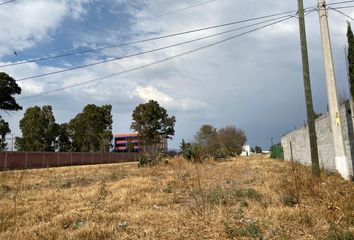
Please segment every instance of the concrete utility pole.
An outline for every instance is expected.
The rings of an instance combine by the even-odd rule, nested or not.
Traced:
[[[300,34],[301,48],[302,57],[303,73],[304,85],[306,104],[308,124],[309,137],[310,143],[311,156],[312,168],[312,173],[316,176],[320,176],[320,169],[318,155],[317,139],[316,132],[315,123],[315,119],[313,107],[312,95],[310,77],[309,65],[306,34],[305,21],[303,2],[303,0],[298,0],[298,14]]]
[[[350,180],[349,166],[349,162],[347,156],[346,158],[343,136],[341,125],[339,107],[338,100],[336,82],[334,71],[334,66],[329,32],[328,19],[325,0],[318,0],[319,15],[320,21],[321,34],[323,50],[325,70],[327,86],[328,100],[330,123],[334,144],[335,159],[336,167],[337,171],[346,179]]]

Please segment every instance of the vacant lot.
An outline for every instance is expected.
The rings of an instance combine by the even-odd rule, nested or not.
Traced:
[[[218,162],[209,161],[203,164],[192,164],[182,159],[171,159],[168,164],[153,167],[139,168],[134,164],[88,166],[6,172],[0,173],[0,239],[332,239],[354,239],[354,184],[343,180],[335,175],[329,176],[325,174],[319,179],[313,179],[307,168],[286,162],[271,160],[267,158],[238,158],[230,161]]]

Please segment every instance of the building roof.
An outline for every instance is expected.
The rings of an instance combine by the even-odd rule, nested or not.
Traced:
[[[136,133],[132,133],[130,134],[115,134],[114,137],[133,137],[138,136],[140,135]]]

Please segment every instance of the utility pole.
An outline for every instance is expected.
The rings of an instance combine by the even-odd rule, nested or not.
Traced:
[[[329,111],[330,123],[334,145],[335,161],[337,171],[342,175],[342,177],[349,180],[350,179],[349,166],[348,158],[346,157],[344,145],[343,135],[341,127],[341,123],[340,116],[338,100],[336,83],[331,45],[328,22],[328,19],[325,0],[318,0],[319,15],[320,21],[321,34],[323,51],[325,70],[327,86],[328,101]]]
[[[316,176],[320,176],[320,169],[318,155],[317,138],[316,134],[314,110],[313,107],[312,95],[310,77],[309,63],[308,56],[307,44],[305,22],[304,9],[303,4],[303,0],[298,0],[298,14],[300,33],[301,48],[302,58],[303,74],[305,95],[307,114],[308,126],[310,145],[311,156],[312,168],[312,173]]]

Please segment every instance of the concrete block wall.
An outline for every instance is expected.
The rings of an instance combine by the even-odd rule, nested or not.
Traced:
[[[331,133],[330,121],[328,112],[320,117],[315,121],[320,164],[321,168],[330,171],[336,171],[333,139]],[[282,137],[281,141],[284,151],[284,156],[285,160],[291,160],[290,141],[292,146],[293,160],[306,165],[311,165],[310,148],[308,128],[307,126],[294,131]],[[347,157],[349,161],[349,171],[353,177],[354,161],[354,145],[353,120],[349,102],[342,104],[340,108],[341,123],[345,147]]]

